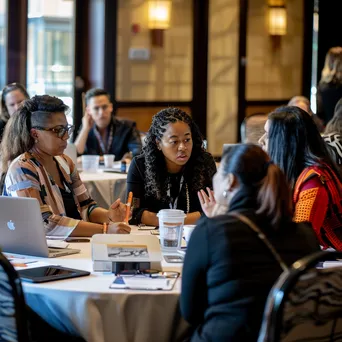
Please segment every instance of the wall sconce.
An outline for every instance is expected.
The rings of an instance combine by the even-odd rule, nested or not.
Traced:
[[[151,33],[151,40],[152,46],[163,47],[164,30],[170,28],[170,22],[171,12],[172,0],[149,0],[148,19],[148,27]]]
[[[271,36],[281,36],[286,35],[287,31],[287,16],[285,4],[283,0],[269,0],[268,3],[268,31]]]

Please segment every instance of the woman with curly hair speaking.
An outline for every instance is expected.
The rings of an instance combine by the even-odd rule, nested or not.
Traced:
[[[156,213],[162,209],[181,209],[187,214],[185,224],[194,224],[200,217],[202,212],[197,193],[200,189],[212,187],[212,177],[216,171],[216,166],[212,156],[204,150],[202,137],[198,128],[189,115],[177,108],[168,108],[162,110],[153,117],[151,126],[147,134],[142,154],[134,158],[129,169],[127,181],[127,192],[133,191],[133,215],[131,223],[138,224],[140,223],[157,226],[158,220]]]

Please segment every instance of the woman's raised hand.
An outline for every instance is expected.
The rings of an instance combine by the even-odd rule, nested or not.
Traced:
[[[203,189],[199,191],[198,192],[198,197],[203,211],[207,217],[213,217],[214,215],[214,211],[216,203],[215,196],[214,198],[214,193],[208,186],[206,189],[208,193],[208,195]]]

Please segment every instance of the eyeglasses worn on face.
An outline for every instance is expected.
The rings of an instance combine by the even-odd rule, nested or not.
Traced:
[[[66,134],[67,132],[69,137],[74,131],[75,127],[74,125],[68,125],[64,126],[60,125],[52,128],[46,128],[41,126],[37,126],[31,127],[38,130],[46,131],[50,131],[56,134],[58,136],[56,137],[62,138],[65,136],[65,132]]]

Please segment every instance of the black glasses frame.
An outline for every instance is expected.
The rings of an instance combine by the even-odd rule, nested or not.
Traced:
[[[65,135],[65,133],[68,133],[68,136],[72,136],[70,135],[74,132],[75,126],[73,125],[69,125],[69,124],[65,126],[60,125],[55,127],[50,128],[46,128],[41,126],[37,126],[31,127],[38,130],[46,131],[50,131],[56,134],[58,136],[56,137],[63,138]],[[59,128],[56,127],[61,127]]]

